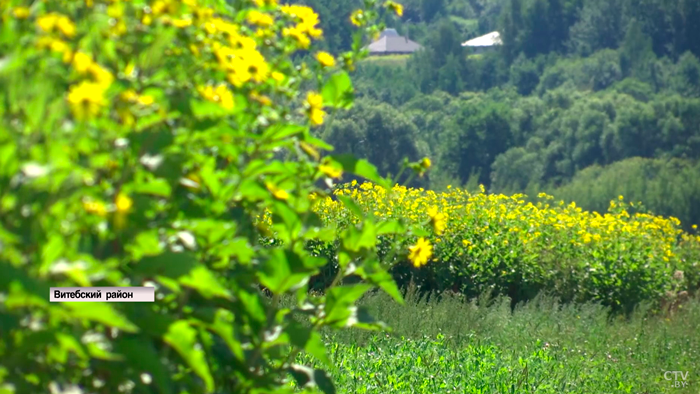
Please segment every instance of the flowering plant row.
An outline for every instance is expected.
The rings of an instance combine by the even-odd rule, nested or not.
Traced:
[[[668,292],[695,291],[700,287],[700,236],[683,232],[677,218],[666,218],[645,213],[641,204],[625,202],[622,196],[610,203],[609,212],[602,214],[584,211],[573,203],[554,202],[552,196],[540,194],[537,202],[526,202],[524,195],[505,196],[485,193],[483,186],[477,194],[454,188],[438,194],[434,191],[396,186],[390,191],[392,199],[386,200],[387,190],[368,182],[361,184],[354,183],[338,186],[334,195],[350,197],[362,211],[379,219],[403,220],[406,225],[423,226],[405,246],[410,252],[394,271],[401,286],[405,281],[414,280],[426,290],[455,290],[474,297],[490,289],[519,301],[533,298],[540,290],[547,290],[567,301],[584,301],[597,300],[614,307],[630,308],[642,301],[660,301]],[[326,222],[342,227],[351,226],[357,219],[339,200],[327,197],[316,201],[314,208]],[[322,252],[331,256],[333,247]]]

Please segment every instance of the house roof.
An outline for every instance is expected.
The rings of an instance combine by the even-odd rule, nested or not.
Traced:
[[[384,29],[380,35],[380,39],[381,38],[385,36],[397,37],[400,36],[396,30],[397,29],[390,28],[386,28],[388,29]]]
[[[502,41],[499,32],[495,31],[479,37],[478,37],[462,43],[462,46],[477,47],[488,47],[498,45],[502,45]]]
[[[421,45],[405,37],[400,36],[395,29],[385,29],[380,35],[379,39],[370,44],[366,48],[369,50],[370,54],[389,53],[412,53],[422,48]]]

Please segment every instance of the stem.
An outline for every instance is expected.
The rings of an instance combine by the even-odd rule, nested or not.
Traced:
[[[265,332],[269,327],[270,321],[274,316],[277,310],[279,302],[279,297],[278,293],[273,295],[272,304],[267,315],[267,325],[261,328],[258,334],[258,338],[262,338],[263,340],[257,344],[255,351],[252,356],[250,360],[250,364],[253,365],[257,363],[259,358],[262,356],[262,346],[264,341],[264,336]],[[260,367],[259,365],[255,367],[254,373],[257,374],[260,372]]]

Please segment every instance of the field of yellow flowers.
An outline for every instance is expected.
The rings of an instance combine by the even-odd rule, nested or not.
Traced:
[[[530,299],[543,289],[565,301],[585,301],[596,300],[613,307],[629,309],[641,301],[656,301],[673,293],[696,290],[699,284],[700,236],[682,232],[679,219],[662,217],[644,213],[640,205],[625,202],[623,196],[612,202],[606,214],[584,211],[573,203],[566,205],[543,193],[539,195],[536,203],[526,202],[526,196],[519,194],[510,196],[487,194],[482,186],[480,192],[472,193],[456,188],[439,193],[433,191],[395,186],[390,192],[369,182],[361,184],[354,182],[337,187],[333,194],[351,197],[366,214],[425,226],[426,236],[414,236],[411,244],[405,245],[406,257],[394,267],[394,275],[402,286],[411,279],[426,290],[454,290],[474,297],[488,290],[510,296],[515,302]],[[325,221],[345,227],[358,220],[337,198],[325,197],[316,201],[315,209]]]

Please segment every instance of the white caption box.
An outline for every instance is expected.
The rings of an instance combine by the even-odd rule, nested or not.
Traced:
[[[154,302],[155,298],[155,287],[50,287],[50,302]]]

